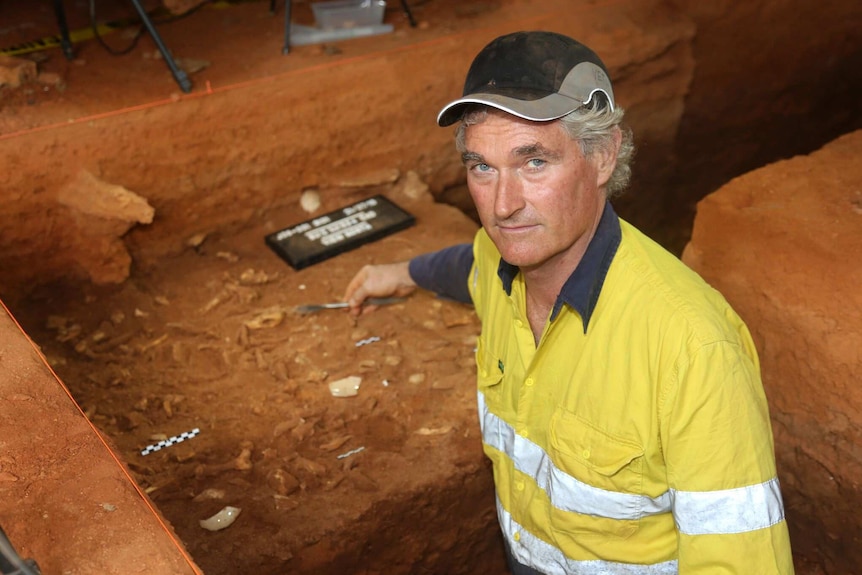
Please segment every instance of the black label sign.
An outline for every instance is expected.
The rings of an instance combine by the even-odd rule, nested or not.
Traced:
[[[377,195],[354,204],[297,224],[266,236],[265,240],[268,246],[294,268],[298,270],[379,239],[415,224],[415,218],[382,195]]]

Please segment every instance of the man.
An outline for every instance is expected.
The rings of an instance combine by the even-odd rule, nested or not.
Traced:
[[[463,97],[447,105],[437,118],[441,127],[457,123],[456,143],[467,169],[467,182],[482,223],[472,245],[456,246],[403,263],[364,267],[349,284],[344,297],[358,314],[366,297],[409,294],[417,285],[455,299],[473,302],[483,327],[477,350],[479,414],[485,453],[492,460],[499,520],[514,574],[792,574],[790,544],[775,467],[771,429],[755,348],[745,325],[718,293],[678,260],[615,214],[607,198],[627,184],[632,145],[603,63],[590,49],[567,37],[547,32],[520,32],[495,39],[476,57],[467,76]]]

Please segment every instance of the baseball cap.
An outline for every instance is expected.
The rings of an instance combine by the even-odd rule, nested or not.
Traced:
[[[448,126],[457,122],[469,104],[484,104],[528,120],[539,121],[550,121],[561,117],[588,103],[597,91],[605,94],[610,109],[614,109],[614,97],[608,73],[602,61],[590,48],[571,38],[557,33],[542,31],[521,31],[498,37],[487,45],[475,58],[467,74],[462,97],[447,104],[438,115],[438,126]]]

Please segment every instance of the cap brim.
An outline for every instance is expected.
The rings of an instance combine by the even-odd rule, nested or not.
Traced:
[[[584,102],[556,93],[550,94],[544,97],[532,100],[523,100],[503,95],[487,93],[478,93],[465,96],[447,104],[440,112],[437,119],[438,125],[442,127],[451,125],[460,120],[466,107],[472,104],[478,104],[490,106],[521,118],[533,121],[548,121],[557,119],[579,108],[588,102]]]

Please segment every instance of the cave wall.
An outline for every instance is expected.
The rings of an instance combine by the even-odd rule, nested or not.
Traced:
[[[857,383],[862,369],[862,186],[862,130],[841,137],[811,155],[780,161],[736,178],[700,202],[691,240],[682,258],[721,291],[748,324],[760,355],[764,384],[770,405],[779,473],[795,558],[821,569],[816,573],[839,574],[862,573],[862,523],[857,514],[862,505],[862,390]]]

